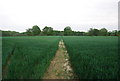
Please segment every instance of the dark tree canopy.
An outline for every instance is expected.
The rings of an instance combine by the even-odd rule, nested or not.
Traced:
[[[73,35],[73,31],[72,31],[71,27],[68,26],[64,28],[64,36],[69,36]]]
[[[107,29],[103,28],[101,30],[100,28],[99,35],[102,36],[106,36],[108,32]]]
[[[99,34],[99,30],[97,29],[90,28],[90,30],[88,32],[90,36],[98,36]]]
[[[30,28],[28,29],[26,29],[26,34],[30,36],[33,35],[32,29]]]
[[[31,28],[30,28],[26,30],[27,35],[31,35],[29,36],[34,35],[39,35],[41,31],[40,28],[36,25],[34,25],[31,30]]]
[[[54,31],[52,27],[45,26],[42,31],[42,33],[40,29],[37,25],[35,25],[31,28],[26,29],[26,32],[18,33],[20,32],[12,31],[6,31],[0,30],[1,33],[2,31],[2,36],[39,36],[37,35],[42,36],[120,36],[120,30],[117,30],[109,31],[105,28],[98,29],[92,28],[90,28],[88,32],[74,31],[72,30],[70,26],[65,27],[64,30],[64,31],[55,30]]]
[[[40,28],[36,25],[32,27],[33,36],[34,35],[39,35],[41,31]]]
[[[19,32],[13,31],[2,31],[2,36],[19,36]]]
[[[43,29],[43,34],[46,35],[53,35],[53,29],[54,28],[45,26]]]

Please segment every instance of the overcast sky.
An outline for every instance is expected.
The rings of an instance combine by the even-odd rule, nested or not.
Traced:
[[[104,27],[108,29],[109,30],[113,30],[118,29],[118,1],[120,0],[1,0],[0,3],[0,29],[5,30],[12,30],[22,32],[26,31],[27,28],[31,28],[34,25],[38,25],[42,30],[45,26],[49,26],[56,30],[63,30],[65,26],[71,26],[72,29],[76,31],[86,31],[90,29],[88,28],[97,28],[99,29]]]

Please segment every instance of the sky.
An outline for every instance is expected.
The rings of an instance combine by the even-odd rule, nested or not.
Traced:
[[[0,3],[0,29],[5,30],[9,30],[21,32],[25,32],[27,28],[32,28],[32,26],[37,25],[39,26],[41,30],[46,26],[53,27],[54,30],[65,30],[63,29],[67,26],[69,26],[75,31],[88,31],[90,27],[91,28],[96,28],[98,29],[103,28],[107,28],[109,31],[118,29],[118,4],[119,0],[1,0]]]

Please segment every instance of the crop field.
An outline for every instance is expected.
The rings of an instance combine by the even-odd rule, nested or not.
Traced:
[[[54,56],[56,51],[58,48],[58,43],[60,39],[60,37],[54,37],[48,36],[50,37],[41,36],[43,37],[33,36],[35,37],[30,36],[28,37],[3,37],[2,40],[3,41],[2,44],[3,44],[2,49],[2,58],[3,74],[3,79],[40,79],[44,74],[50,63],[50,62]]]
[[[65,44],[70,57],[70,61],[72,65],[72,67],[74,71],[77,76],[77,78],[82,79],[115,79],[117,78],[118,66],[118,37],[112,37],[106,36],[108,37],[97,36],[99,37],[93,36],[89,37],[91,36],[75,37],[68,36],[64,37],[63,36],[64,42]]]
[[[20,36],[16,37],[3,37],[2,40],[2,65],[3,70],[2,75],[3,75],[3,79],[42,79],[42,78],[46,72],[53,58],[55,59],[55,54],[59,47],[58,46],[60,40],[63,39],[63,41],[67,50],[68,54],[70,58],[69,60],[74,73],[77,75],[75,78],[80,79],[115,79],[117,78],[118,66],[118,37],[112,36],[62,36],[64,37],[58,36],[24,36],[18,37]],[[64,58],[58,57],[56,56],[58,62],[62,59],[66,60]],[[62,54],[64,53],[64,49],[62,52],[60,51],[59,50],[57,55]]]

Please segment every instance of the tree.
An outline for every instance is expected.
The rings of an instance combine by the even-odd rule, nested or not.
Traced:
[[[36,25],[35,24],[32,28],[33,35],[39,35],[41,31],[39,27]]]
[[[20,36],[27,36],[27,33],[26,32],[22,32],[21,34],[20,32]]]
[[[118,31],[117,30],[113,30],[111,36],[117,36],[118,35]]]
[[[73,31],[72,31],[71,27],[68,26],[64,28],[64,36],[69,36],[73,35]]]
[[[2,31],[2,36],[19,36],[21,34],[19,32],[13,31]]]
[[[90,36],[92,36],[94,31],[91,27],[90,30],[88,32]]]
[[[106,36],[108,32],[107,29],[103,28],[101,30],[100,28],[99,35],[102,36]]]
[[[53,33],[54,36],[63,36],[63,31],[60,31],[54,30]]]
[[[30,28],[28,29],[26,29],[26,34],[30,36],[34,35],[33,34],[32,29]]]
[[[99,30],[98,29],[94,29],[90,28],[90,30],[88,32],[90,36],[98,36],[99,34]]]
[[[118,32],[118,36],[120,36],[120,29]]]
[[[43,34],[46,35],[53,35],[53,29],[54,28],[45,26],[43,29]]]
[[[77,31],[78,32],[74,31],[74,36],[84,36],[85,34],[85,32],[81,32]]]
[[[98,29],[94,29],[93,35],[98,36],[99,34],[99,30]]]
[[[107,34],[107,36],[111,36],[112,34],[112,32],[110,30]]]
[[[39,27],[36,25],[35,24],[32,28],[26,29],[26,31],[27,35],[31,36],[32,35],[39,35],[41,31]]]

